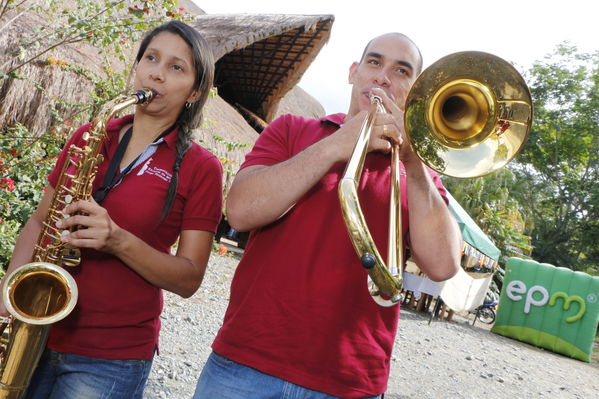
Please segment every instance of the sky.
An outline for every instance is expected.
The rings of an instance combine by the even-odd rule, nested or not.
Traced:
[[[423,55],[425,68],[440,58],[454,52],[475,50],[491,53],[512,63],[522,75],[538,60],[542,60],[556,49],[557,45],[566,41],[585,52],[599,52],[599,0],[495,0],[412,0],[408,1],[368,0],[304,0],[296,1],[274,0],[192,0],[208,14],[227,13],[273,14],[331,14],[335,17],[329,42],[325,45],[299,82],[299,86],[319,101],[327,113],[346,112],[349,106],[350,87],[347,81],[350,64],[358,60],[365,46],[370,39],[383,33],[395,31],[408,35],[419,47]]]

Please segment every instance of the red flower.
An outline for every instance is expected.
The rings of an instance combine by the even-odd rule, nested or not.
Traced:
[[[15,182],[9,177],[7,177],[0,180],[0,189],[4,189],[9,191],[13,191],[15,187]]]

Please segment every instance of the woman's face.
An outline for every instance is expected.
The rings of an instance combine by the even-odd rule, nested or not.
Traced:
[[[199,94],[193,88],[196,72],[193,63],[191,48],[179,35],[169,32],[161,32],[152,39],[135,68],[135,80],[134,85],[135,89],[151,89],[155,95],[151,103],[147,106],[142,108],[142,112],[155,115],[162,115],[176,119],[187,102],[194,102]]]

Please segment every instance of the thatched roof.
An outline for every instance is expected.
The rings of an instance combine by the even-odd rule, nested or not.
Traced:
[[[178,0],[178,6],[185,9],[189,14],[194,15],[198,15],[207,14],[200,7],[191,0]]]
[[[268,123],[275,116],[279,102],[288,91],[298,83],[301,77],[320,50],[328,40],[334,19],[333,15],[283,15],[211,14],[198,16],[192,23],[204,36],[212,47],[216,62],[216,71],[215,84],[221,97],[234,106],[249,111]]]
[[[200,130],[199,135],[203,143],[223,160],[226,171],[235,172],[265,125],[275,117],[284,113],[293,113],[309,117],[324,116],[324,109],[315,99],[295,85],[328,39],[334,18],[330,15],[207,15],[190,0],[180,0],[180,5],[193,14],[200,14],[191,22],[204,36],[212,48],[216,61],[216,84],[219,95],[208,101],[205,111],[206,126]],[[80,65],[98,75],[103,76],[101,59],[96,50],[86,42],[59,47],[39,60],[24,66],[18,72],[40,84],[34,88],[29,80],[7,79],[0,81],[0,129],[18,122],[23,124],[35,135],[44,134],[51,123],[50,97],[59,98],[66,104],[86,104],[90,102],[90,93],[93,87],[88,78],[63,66],[45,60],[48,55],[66,65]],[[19,39],[41,22],[26,14],[9,28],[0,31],[0,59],[17,62],[12,54]],[[62,106],[59,112],[64,119],[71,119],[75,111],[72,107]],[[115,61],[115,69],[125,68]],[[132,60],[135,49],[129,54]]]
[[[303,116],[309,118],[319,118],[325,116],[325,110],[321,104],[312,96],[298,86],[294,86],[292,90],[280,101],[275,118],[285,114],[293,114]]]
[[[224,181],[225,191],[229,188],[234,174],[238,171],[239,167],[243,162],[246,155],[251,149],[259,133],[250,125],[238,111],[219,96],[217,96],[208,100],[204,110],[204,126],[196,132],[196,137],[200,143],[216,155],[221,161],[225,172]],[[321,105],[313,98],[296,85],[281,101],[277,116],[288,113],[309,117],[318,118],[324,116],[325,112]],[[231,145],[237,148],[230,149]]]
[[[334,18],[330,15],[251,15],[247,14],[209,15],[198,15],[193,24],[206,38],[214,52],[217,63],[216,86],[219,90],[219,95],[246,115],[252,114],[268,123],[276,114],[279,102],[296,84],[328,39]],[[34,133],[41,134],[47,129],[50,117],[47,98],[24,81],[7,79],[0,83],[0,127],[16,121],[23,123]],[[19,72],[23,75],[33,77],[50,96],[57,96],[70,103],[86,103],[91,84],[85,77],[61,67],[47,63],[44,59],[25,66]],[[102,75],[101,60],[94,48],[86,43],[61,46],[48,55],[72,65],[82,65],[98,75]],[[18,21],[0,33],[0,56],[15,65],[17,58],[10,55],[15,49],[15,43],[38,23],[35,15],[24,14]],[[190,0],[181,0],[181,5],[192,13],[204,13]],[[65,109],[65,117],[70,118],[69,111]]]
[[[12,125],[17,122],[23,124],[36,135],[45,134],[51,122],[50,98],[55,97],[71,104],[84,104],[89,102],[89,94],[94,85],[88,78],[73,70],[67,70],[69,65],[85,65],[88,70],[100,76],[104,74],[101,68],[101,59],[91,46],[83,44],[60,46],[39,59],[25,65],[16,71],[19,75],[26,76],[29,80],[15,79],[5,79],[0,81],[0,128]],[[42,23],[36,13],[28,12],[21,15],[8,26],[4,26],[0,34],[0,72],[5,72],[20,64],[21,60],[14,55],[20,39],[25,37]],[[61,106],[58,110],[62,117],[67,120],[73,117],[77,110],[71,107]],[[63,65],[46,61],[50,57]],[[13,18],[17,14],[8,14],[7,20]],[[32,82],[36,83],[38,87],[33,86]]]

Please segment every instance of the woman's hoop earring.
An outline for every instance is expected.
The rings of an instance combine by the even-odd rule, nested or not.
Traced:
[[[185,108],[189,109],[191,107],[192,103],[188,102],[185,103]]]

